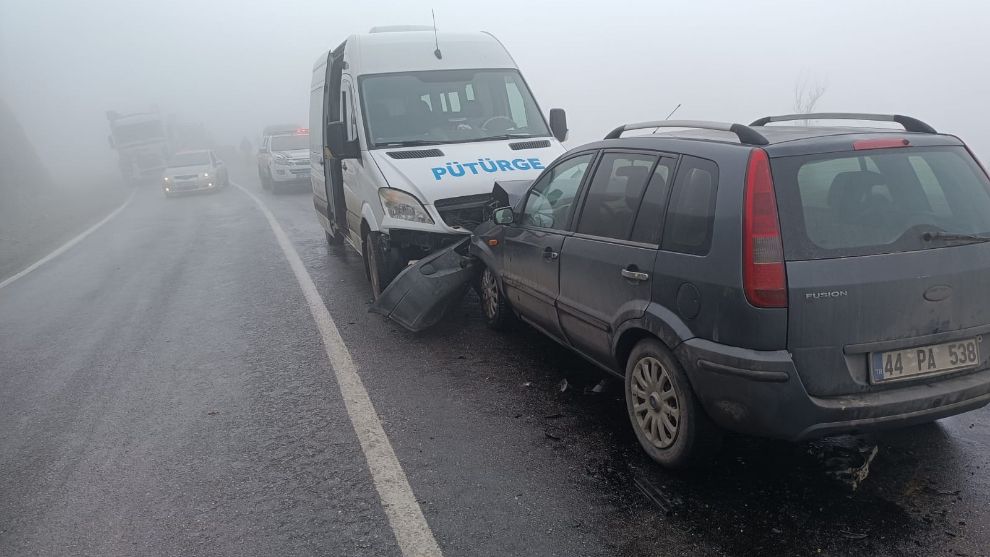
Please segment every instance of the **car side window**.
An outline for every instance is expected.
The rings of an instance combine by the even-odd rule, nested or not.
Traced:
[[[659,157],[655,155],[627,153],[606,153],[598,164],[586,196],[577,229],[577,233],[622,240],[628,239],[633,224],[633,220],[647,185],[652,170]]]
[[[672,190],[664,229],[662,246],[664,250],[700,255],[707,254],[710,248],[713,225],[718,175],[717,165],[711,161],[685,155],[677,172]]]
[[[670,157],[662,157],[652,174],[634,223],[630,241],[658,245],[660,241],[671,183],[677,159]]]
[[[549,169],[530,190],[521,220],[522,225],[561,230],[566,230],[570,222],[575,199],[583,179],[593,158],[594,153],[588,153],[568,159]]]

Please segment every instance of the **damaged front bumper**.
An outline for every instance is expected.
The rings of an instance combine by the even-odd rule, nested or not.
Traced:
[[[431,252],[396,276],[369,310],[384,315],[411,331],[417,332],[432,326],[439,322],[450,308],[457,304],[471,285],[475,284],[485,264],[492,264],[491,251],[484,242],[486,238],[499,237],[503,228],[489,220],[495,208],[519,205],[532,180],[496,182],[491,195],[449,199],[438,202],[438,208],[450,211],[470,209],[473,218],[482,218],[481,223],[474,226],[471,234],[447,234],[428,231],[391,229],[385,240],[389,249],[397,249],[410,259],[419,257],[424,250]],[[480,208],[482,212],[475,216],[474,211]],[[482,208],[482,197],[487,200]]]
[[[424,330],[438,323],[450,308],[458,303],[479,274],[480,266],[477,260],[468,253],[468,247],[471,237],[465,236],[461,240],[406,267],[389,285],[371,307],[369,311],[386,316],[413,332]]]

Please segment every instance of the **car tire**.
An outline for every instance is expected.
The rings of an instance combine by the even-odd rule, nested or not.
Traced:
[[[646,338],[635,345],[626,364],[625,389],[627,412],[638,441],[652,459],[663,466],[676,469],[708,464],[721,446],[722,433],[707,415],[694,393],[681,365],[665,345],[655,338]]]
[[[503,293],[495,272],[486,266],[483,270],[478,283],[478,292],[481,303],[482,312],[487,326],[492,329],[498,331],[506,330],[515,324],[515,315]]]
[[[270,190],[272,186],[271,179],[264,173],[259,173],[260,182],[263,190]]]
[[[401,270],[401,266],[394,256],[385,254],[381,248],[381,233],[375,232],[367,232],[362,243],[362,250],[364,258],[366,274],[371,284],[373,294],[376,300]]]

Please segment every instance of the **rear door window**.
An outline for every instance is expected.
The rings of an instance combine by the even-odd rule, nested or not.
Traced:
[[[636,212],[639,206],[652,171],[659,156],[646,154],[609,152],[603,156],[589,187],[584,203],[577,229],[578,233],[608,238],[624,240],[628,239]]]
[[[662,246],[664,250],[697,255],[707,254],[711,246],[711,242],[718,177],[718,169],[716,164],[709,160],[685,156],[680,164],[671,193],[663,235]]]
[[[986,176],[963,147],[932,147],[928,148],[905,148],[778,158],[772,161],[774,183],[779,202],[785,254],[789,260],[818,259],[899,252],[942,247],[948,244],[925,239],[932,233],[972,234],[985,235],[990,233],[990,190]]]

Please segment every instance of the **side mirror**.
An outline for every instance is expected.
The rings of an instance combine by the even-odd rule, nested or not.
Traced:
[[[346,124],[340,121],[328,123],[326,131],[326,146],[330,150],[332,159],[353,159],[360,158],[360,153],[359,146],[357,141],[348,141]]]
[[[549,123],[552,134],[558,141],[563,142],[567,140],[568,133],[566,113],[563,109],[555,108],[549,111]]]
[[[506,225],[514,223],[514,214],[511,207],[503,207],[495,210],[493,213],[493,221],[499,225]]]

